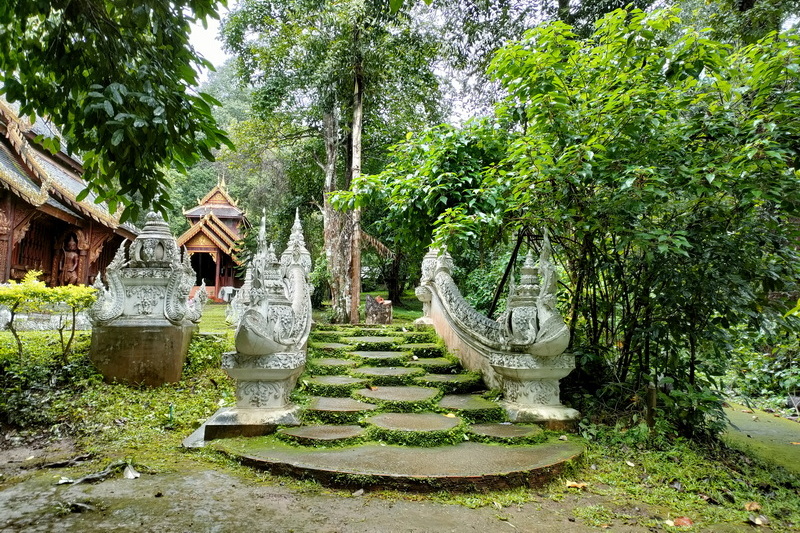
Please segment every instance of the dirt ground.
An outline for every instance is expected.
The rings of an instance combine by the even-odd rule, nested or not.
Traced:
[[[137,479],[126,479],[118,473],[106,480],[94,483],[58,484],[62,476],[75,475],[68,469],[42,466],[77,455],[68,440],[44,448],[18,446],[0,451],[0,531],[5,532],[200,532],[391,532],[567,532],[598,531],[575,517],[575,508],[601,504],[630,516],[630,520],[615,520],[609,523],[613,531],[628,532],[650,531],[635,524],[635,519],[652,516],[652,510],[620,505],[593,494],[569,496],[559,503],[543,495],[534,502],[506,507],[488,505],[474,510],[461,505],[437,503],[427,496],[393,497],[381,494],[328,490],[316,486],[305,489],[274,483],[260,483],[223,468],[213,469],[189,456],[171,467],[169,473],[143,474]]]

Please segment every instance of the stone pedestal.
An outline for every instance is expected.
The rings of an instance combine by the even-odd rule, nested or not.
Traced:
[[[365,320],[366,324],[379,324],[383,325],[392,323],[392,302],[379,297],[375,298],[370,295],[366,295],[365,302]]]
[[[106,286],[98,275],[95,286],[98,290],[98,298],[89,313],[93,324],[90,358],[108,381],[119,381],[156,387],[180,379],[192,334],[196,330],[207,295],[203,286],[194,300],[188,300],[195,278],[188,253],[181,253],[163,218],[155,213],[150,213],[141,234],[128,246],[123,242],[105,272]]]
[[[169,382],[179,381],[192,335],[197,328],[193,325],[174,326],[170,324],[163,326],[144,326],[133,328],[129,326],[94,326],[90,349],[90,359],[101,372],[106,380],[110,382],[116,381],[154,387]]]

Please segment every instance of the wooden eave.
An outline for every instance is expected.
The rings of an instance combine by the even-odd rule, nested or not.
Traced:
[[[224,203],[220,202],[215,202],[213,203],[225,205],[223,204],[226,203],[230,206],[238,209],[236,201],[230,196],[222,185],[218,183],[198,202],[198,206],[206,205],[216,194],[220,194],[224,198]]]
[[[63,185],[59,179],[51,175],[44,167],[45,158],[28,139],[29,135],[22,128],[23,124],[18,116],[4,102],[0,100],[0,113],[6,122],[2,132],[8,141],[14,155],[27,172],[40,187],[39,194],[33,196],[27,191],[21,191],[5,180],[24,200],[39,208],[45,203],[50,196],[74,211],[89,218],[110,229],[115,230],[119,227],[118,219],[106,212],[93,208],[89,204],[77,201],[77,195]],[[80,179],[80,175],[75,173],[76,178]],[[67,175],[68,169],[62,170]],[[59,166],[51,161],[54,166]]]
[[[229,234],[223,231],[219,231],[218,222],[218,218],[216,223],[211,220],[212,214],[209,213],[198,223],[193,226],[177,239],[178,246],[187,246],[194,237],[200,233],[206,236],[216,246],[227,255],[231,257],[236,245],[235,239],[231,238]]]
[[[235,232],[228,226],[218,217],[213,213],[209,213],[209,221],[214,223],[224,233],[233,241],[239,240],[241,238],[239,234]]]

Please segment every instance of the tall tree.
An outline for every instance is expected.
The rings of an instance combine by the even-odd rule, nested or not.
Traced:
[[[412,215],[393,219],[405,236],[420,235],[418,213],[432,222],[437,240],[473,243],[488,231],[549,227],[557,237],[569,277],[574,350],[579,353],[585,381],[601,378],[592,391],[623,402],[641,393],[650,381],[674,382],[671,392],[661,397],[666,415],[688,433],[706,429],[704,416],[720,406],[713,392],[714,380],[725,368],[727,329],[734,324],[755,328],[762,317],[779,318],[788,306],[768,295],[795,287],[800,263],[795,245],[799,228],[791,219],[800,215],[800,189],[797,115],[800,111],[800,55],[798,34],[768,35],[756,43],[737,49],[692,28],[673,31],[679,20],[674,12],[616,11],[603,18],[591,38],[581,39],[560,21],[540,26],[498,52],[491,69],[508,94],[491,123],[459,132],[433,131],[394,150],[395,161],[384,173],[356,182],[348,203],[381,202]],[[439,186],[445,176],[427,169],[456,159],[461,139],[467,140],[474,166],[446,177],[452,188]],[[502,146],[482,154],[479,147]]]
[[[361,134],[369,135],[370,127],[381,122],[397,122],[397,117],[420,124],[428,117],[410,118],[409,108],[421,113],[431,109],[430,101],[436,99],[437,83],[431,65],[436,45],[425,35],[413,29],[405,12],[391,13],[386,3],[378,0],[333,2],[322,0],[248,0],[239,4],[225,22],[223,31],[227,45],[236,55],[243,77],[255,87],[255,111],[263,117],[283,117],[294,125],[296,132],[316,136],[323,140],[324,154],[308,154],[317,160],[324,177],[322,205],[326,255],[331,278],[333,320],[357,322],[360,297],[360,227],[358,211],[338,212],[330,205],[329,196],[333,191],[349,188],[353,175],[360,174],[363,163],[362,147],[367,144]]]
[[[230,143],[211,115],[211,106],[217,103],[210,96],[192,91],[198,80],[192,65],[212,66],[189,45],[189,23],[216,17],[217,0],[141,0],[134,4],[109,0],[4,0],[0,5],[0,90],[8,100],[20,103],[22,114],[47,118],[59,126],[68,149],[82,156],[86,170],[87,190],[93,190],[114,211],[118,203],[125,206],[124,217],[137,216],[140,204],[130,199],[135,195],[145,206],[160,195],[156,204],[163,210],[169,206],[168,184],[162,169],[171,164],[182,171],[202,157],[213,159],[212,150]],[[55,150],[59,145],[59,139],[42,139],[43,143]]]

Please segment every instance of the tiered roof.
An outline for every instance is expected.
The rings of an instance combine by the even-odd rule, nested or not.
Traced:
[[[228,193],[223,178],[204,198],[198,201],[199,205],[183,212],[192,225],[185,233],[178,238],[178,246],[186,246],[191,252],[191,248],[212,245],[228,255],[233,257],[236,247],[236,243],[241,237],[239,226],[247,223],[243,211],[238,208],[235,202]],[[234,256],[234,261],[238,262]]]
[[[109,212],[106,204],[96,202],[97,196],[91,192],[83,201],[77,201],[77,196],[86,186],[81,176],[83,168],[79,159],[66,153],[62,143],[62,151],[52,154],[36,142],[36,137],[40,135],[51,137],[57,136],[52,125],[46,124],[43,118],[33,124],[19,115],[17,106],[0,99],[0,186],[9,190],[24,201],[41,210],[71,223],[84,219],[91,219],[130,238],[135,236],[135,228],[120,225],[118,216]]]

